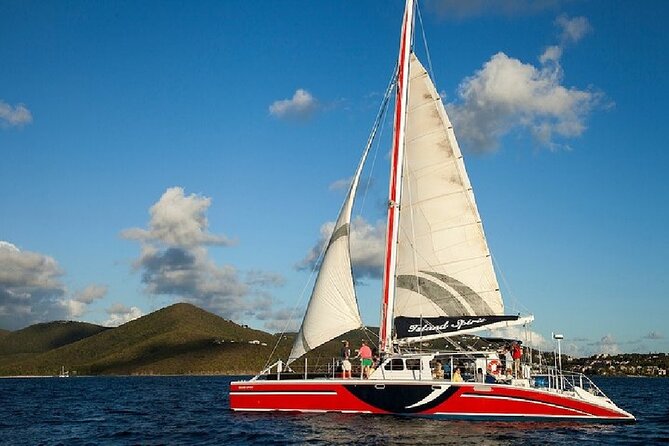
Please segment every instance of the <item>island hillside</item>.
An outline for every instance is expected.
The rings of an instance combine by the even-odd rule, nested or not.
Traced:
[[[156,311],[115,328],[111,328],[82,322],[60,321],[36,324],[13,332],[0,330],[0,376],[56,376],[63,367],[73,375],[159,375],[208,374],[253,375],[279,359],[286,361],[296,333],[272,334],[227,320],[190,304],[178,303]],[[663,376],[669,366],[669,355],[661,353],[652,355],[629,355],[617,357],[599,357],[592,360],[564,358],[565,367],[591,374],[625,374]],[[339,355],[342,339],[348,339],[354,352],[364,338],[375,346],[377,328],[355,330],[337,338],[310,352],[306,356],[310,370],[316,367],[326,371]],[[428,348],[451,349],[459,344],[464,349],[495,349],[493,341],[473,336],[461,336],[448,341],[440,340],[424,346]],[[293,363],[294,372],[301,373],[304,365],[304,357]]]

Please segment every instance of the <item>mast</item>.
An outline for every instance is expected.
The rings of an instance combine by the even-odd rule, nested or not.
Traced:
[[[399,231],[399,211],[401,200],[403,159],[404,155],[409,76],[409,67],[414,21],[414,0],[407,0],[406,3],[401,35],[399,52],[393,140],[389,189],[388,211],[383,286],[383,296],[381,310],[380,337],[380,345],[379,352],[388,354],[392,352],[392,328],[394,299],[395,295],[397,243]]]

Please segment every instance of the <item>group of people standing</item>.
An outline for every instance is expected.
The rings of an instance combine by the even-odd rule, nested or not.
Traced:
[[[349,342],[344,339],[341,353],[342,379],[348,379],[352,378],[352,366],[351,359],[361,359],[362,376],[367,379],[371,373],[374,362],[372,349],[368,346],[367,342],[363,340],[360,347],[357,351],[357,355],[354,357],[350,356],[352,355]]]
[[[342,379],[352,379],[352,359],[360,359],[361,363],[361,373],[363,378],[369,378],[374,368],[374,360],[375,356],[367,341],[363,340],[360,347],[357,351],[356,356],[352,356],[349,340],[342,340],[343,344],[340,355],[341,359]],[[499,351],[500,355],[501,367],[502,373],[507,373],[511,366],[509,362],[513,363],[512,377],[517,378],[521,377],[521,369],[520,362],[522,355],[522,348],[518,342],[514,341],[510,346],[506,345]],[[443,366],[438,360],[432,375],[437,379],[444,379],[444,374]],[[462,377],[460,373],[460,369],[456,367],[451,378],[454,381],[462,381]],[[483,375],[483,371],[479,368],[479,372]]]
[[[513,367],[512,371],[514,379],[521,377],[521,369],[520,362],[522,355],[522,348],[517,341],[513,341],[510,346],[506,345],[502,348],[500,352],[500,356],[502,367],[503,372],[505,373],[509,370],[511,370],[511,364],[508,363],[512,361]]]

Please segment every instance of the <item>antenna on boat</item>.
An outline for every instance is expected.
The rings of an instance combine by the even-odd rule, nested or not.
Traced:
[[[562,372],[561,355],[561,340],[565,338],[564,337],[563,334],[552,333],[552,337],[557,341],[558,351],[558,365],[559,365],[558,369],[560,373]]]

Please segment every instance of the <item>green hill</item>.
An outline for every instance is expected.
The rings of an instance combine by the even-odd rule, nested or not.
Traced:
[[[6,364],[2,360],[0,375],[48,375],[57,373],[62,366],[74,373],[82,375],[115,374],[212,374],[218,373],[239,374],[257,373],[264,365],[276,343],[277,337],[264,332],[240,326],[189,304],[180,303],[167,307],[113,329],[106,330],[73,343]],[[275,352],[285,358],[292,342],[284,336]]]
[[[164,308],[115,328],[109,328],[78,322],[54,322],[34,325],[0,337],[0,376],[31,375],[56,375],[63,367],[73,374],[85,375],[182,374],[255,374],[278,359],[287,360],[296,333],[274,335],[234,323],[189,304],[181,303]],[[333,363],[333,358],[338,358],[343,339],[348,339],[354,352],[365,338],[373,348],[376,343],[376,328],[365,331],[355,330],[337,338],[306,354],[309,370],[327,370]],[[292,369],[297,373],[303,373],[304,358],[292,363]],[[425,345],[434,348],[446,347],[444,340]]]
[[[10,333],[11,333],[10,331],[2,329],[0,329],[0,338],[1,338],[9,334]]]
[[[36,324],[14,332],[7,332],[0,337],[0,357],[2,364],[7,365],[15,361],[64,346],[107,330],[108,328],[88,323],[68,321],[57,321],[53,322]]]

